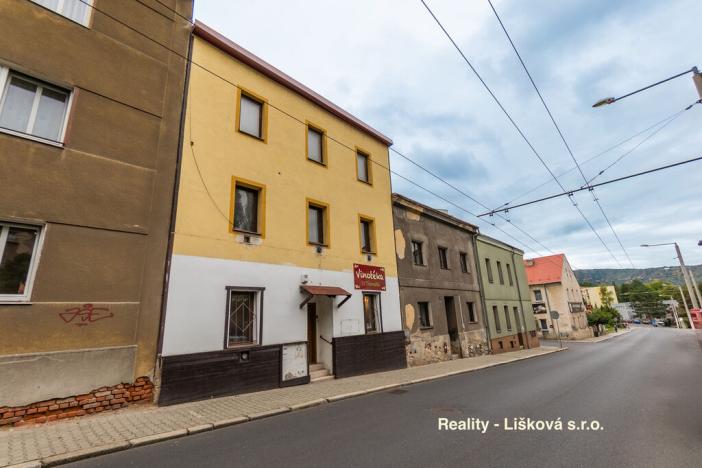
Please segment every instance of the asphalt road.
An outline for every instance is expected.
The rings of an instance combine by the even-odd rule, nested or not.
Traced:
[[[640,328],[632,333],[599,343],[571,343],[568,351],[431,382],[347,400],[73,463],[71,467],[311,467],[315,466],[488,467],[646,467],[665,468],[702,466],[702,347],[693,332],[670,329]],[[561,418],[563,431],[505,431],[503,420],[522,417],[546,421]],[[460,419],[475,418],[491,421],[487,431],[438,431],[438,418]],[[601,430],[567,431],[567,421],[598,421]]]

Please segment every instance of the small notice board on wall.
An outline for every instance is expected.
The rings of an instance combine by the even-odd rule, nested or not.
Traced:
[[[284,382],[305,377],[308,375],[307,358],[307,344],[303,342],[301,343],[288,344],[282,345],[282,381]]]

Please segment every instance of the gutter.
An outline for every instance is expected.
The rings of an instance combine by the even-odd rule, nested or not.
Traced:
[[[490,330],[485,299],[484,296],[483,286],[484,284],[481,271],[479,257],[479,253],[477,243],[477,233],[471,236],[472,241],[475,254],[474,257],[475,258],[476,270],[480,287],[479,288],[479,293],[483,314],[483,320],[488,346],[488,351],[492,353]]]
[[[159,384],[155,389],[155,401],[158,401],[158,391],[160,388],[160,376],[165,324],[166,309],[173,249],[178,197],[181,173],[184,134],[185,130],[185,121],[187,106],[192,54],[193,37],[192,32],[189,36],[189,41],[183,93],[179,134],[173,195],[171,209],[171,217],[169,225],[169,234],[166,259],[164,273],[164,281],[161,304],[161,310],[159,322],[159,330],[156,360],[156,379]]]

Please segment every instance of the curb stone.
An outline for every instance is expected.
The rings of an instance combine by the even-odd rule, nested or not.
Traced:
[[[214,428],[213,424],[201,424],[203,425],[192,426],[194,427],[189,427],[187,430],[188,434],[192,434],[211,430]]]
[[[41,459],[41,466],[53,466],[65,463],[79,460],[95,456],[124,450],[130,448],[130,442],[125,441],[117,443],[94,447],[51,456]]]
[[[464,374],[480,370],[568,350],[568,347],[557,348],[538,354],[520,357],[463,370],[446,372],[442,374],[419,378],[399,383],[383,385],[369,389],[312,400],[298,404],[243,416],[220,420],[213,423],[194,426],[187,429],[183,429],[132,439],[127,441],[74,451],[8,466],[5,468],[37,468],[43,466],[51,466],[127,449],[176,438],[196,433],[238,424],[253,420],[260,419],[297,410],[359,396],[414,384],[432,381],[455,375]],[[618,334],[609,338],[615,338]]]
[[[290,412],[292,408],[286,407],[283,407],[275,409],[247,415],[249,420],[254,420],[261,419],[272,416],[284,413]]]
[[[320,405],[328,402],[328,400],[324,398],[320,398],[320,399],[311,400],[309,401],[293,405],[290,406],[290,410],[293,411],[303,409]]]
[[[238,424],[243,423],[249,421],[249,418],[245,416],[241,416],[217,421],[213,423],[213,428],[220,428]]]
[[[176,430],[137,438],[129,440],[128,443],[135,447],[154,443],[187,435],[189,431],[186,429],[179,429],[181,430]]]

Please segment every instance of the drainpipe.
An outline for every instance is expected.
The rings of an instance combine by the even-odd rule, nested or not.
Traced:
[[[487,308],[483,292],[483,285],[484,285],[481,272],[477,243],[477,235],[473,234],[471,238],[474,250],[474,254],[477,276],[478,274],[479,294],[480,300],[482,308],[483,321],[488,346],[488,350],[491,354],[492,350],[490,332],[489,324],[487,314]]]
[[[546,300],[547,314],[547,320],[550,320],[553,325],[553,321],[550,317],[551,313],[550,304],[548,297],[547,284],[543,285],[544,292],[544,296]],[[559,341],[560,339],[560,333],[558,333]],[[554,333],[555,331],[555,326],[554,328]]]
[[[521,312],[522,320],[522,325],[524,329],[525,344],[527,349],[530,349],[529,340],[527,336],[527,329],[525,317],[525,313],[523,308],[522,297],[518,277],[517,270],[514,258],[515,258],[515,252],[512,248],[512,259],[513,273],[517,290],[519,302],[519,308]]]
[[[165,329],[165,321],[170,273],[172,258],[179,187],[180,180],[183,148],[183,143],[185,136],[185,120],[187,109],[190,75],[191,67],[190,62],[192,55],[193,36],[191,30],[189,36],[189,41],[187,58],[183,89],[183,94],[181,108],[179,139],[176,160],[176,168],[174,180],[174,187],[172,201],[166,259],[164,270],[164,279],[161,303],[161,308],[159,322],[159,331],[157,347],[155,379],[157,383],[156,394],[153,401],[158,402],[158,393],[160,393],[160,386],[163,342]]]

